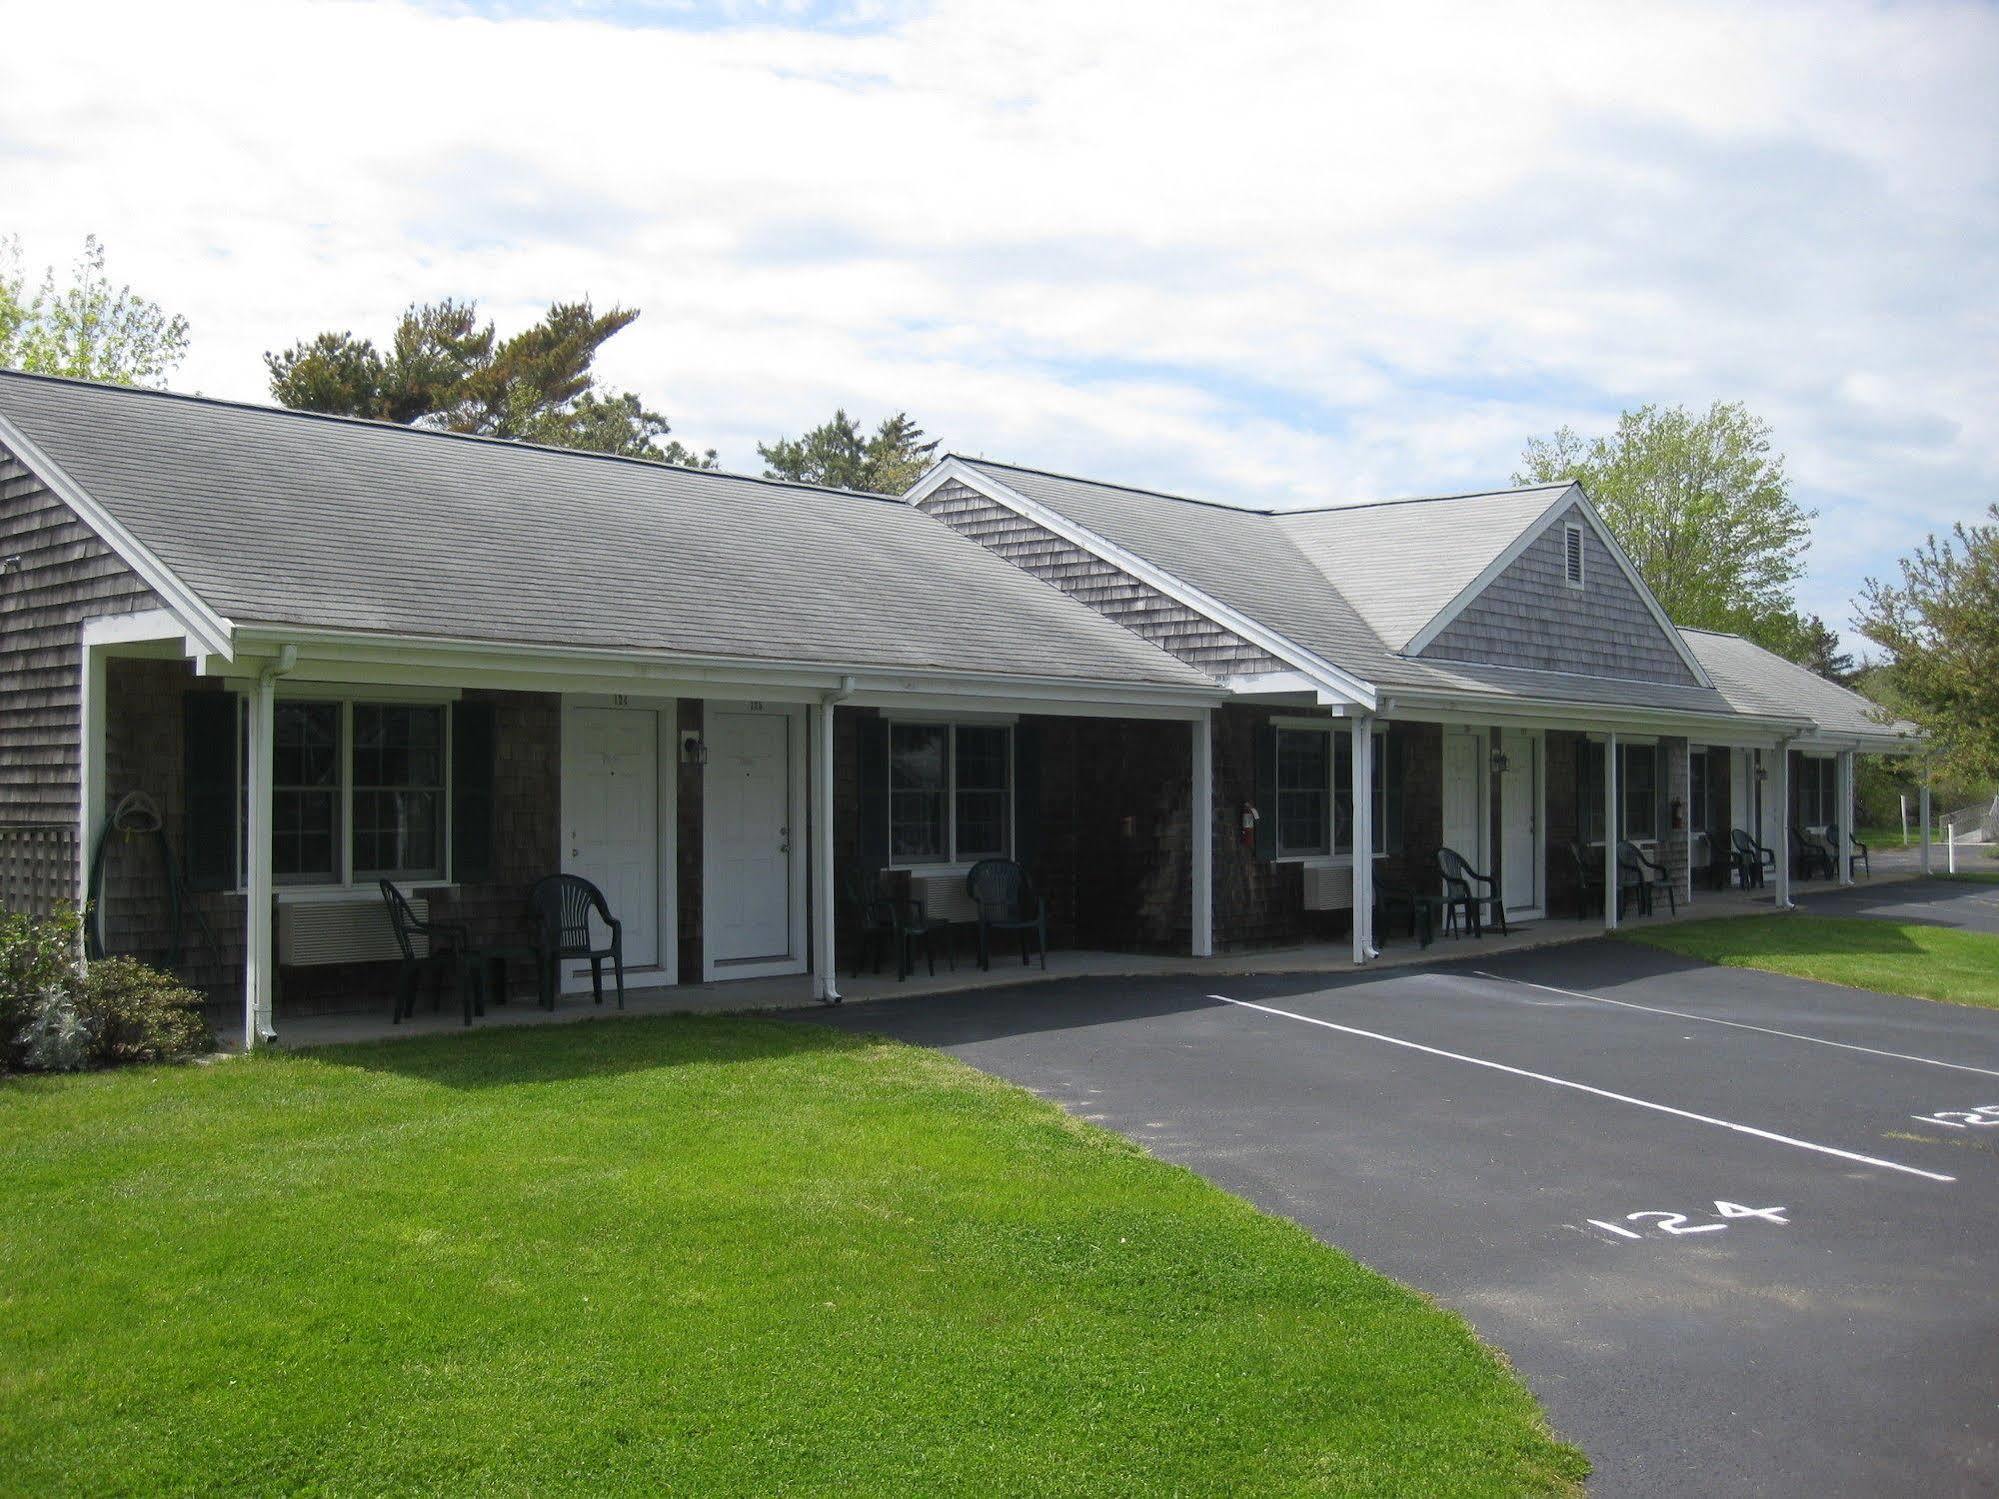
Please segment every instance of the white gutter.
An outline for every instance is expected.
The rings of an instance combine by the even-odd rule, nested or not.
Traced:
[[[1229,696],[1222,686],[1155,684],[1000,672],[980,673],[852,662],[771,661],[631,648],[570,646],[451,637],[398,636],[276,623],[248,622],[235,626],[241,649],[295,640],[314,644],[314,666],[343,663],[433,667],[440,670],[545,671],[559,675],[601,674],[694,684],[709,682],[795,688],[812,692],[835,690],[850,682],[852,693],[956,692],[989,695],[1043,696],[1063,700],[1206,708]]]

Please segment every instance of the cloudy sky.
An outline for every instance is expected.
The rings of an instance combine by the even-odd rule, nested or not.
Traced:
[[[476,296],[507,330],[561,296],[638,306],[645,316],[606,350],[605,374],[668,412],[678,434],[753,472],[756,443],[846,409],[869,420],[903,407],[956,450],[1244,502],[1315,502],[1504,485],[1525,438],[1565,423],[1598,431],[1625,405],[1741,399],[1773,424],[1802,498],[1820,512],[1805,605],[1844,628],[1859,578],[1999,493],[1999,10],[1989,5],[1407,4],[829,0],[273,0],[133,5],[0,3],[0,234],[18,233],[31,262],[66,261],[87,231],[107,241],[113,272],[192,320],[195,346],[176,387],[261,399],[262,352],[328,326],[378,335],[410,300]]]

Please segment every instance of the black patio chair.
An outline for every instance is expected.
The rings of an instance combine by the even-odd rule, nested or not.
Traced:
[[[484,1007],[475,955],[470,946],[467,928],[459,923],[420,920],[400,890],[390,880],[378,881],[401,957],[391,1023],[413,1016],[415,997],[426,969],[432,977],[433,1009],[441,1008],[442,986],[446,973],[453,975],[463,1005],[464,1025],[471,1025],[475,1012],[483,1016]],[[414,946],[419,937],[427,942],[427,955],[419,957]]]
[[[1765,871],[1775,871],[1775,857],[1772,850],[1755,842],[1749,833],[1741,829],[1732,829],[1731,834],[1731,864],[1744,891],[1765,886]]]
[[[921,941],[929,973],[935,974],[935,936],[943,933],[948,964],[955,972],[955,956],[950,940],[951,921],[928,916],[921,900],[894,895],[881,871],[869,873],[850,867],[842,878],[848,903],[857,918],[862,941],[853,972],[859,978],[864,960],[871,971],[879,971],[881,945],[885,943],[896,953],[898,982],[904,980],[913,970],[915,945]]]
[[[558,986],[558,966],[563,959],[586,958],[590,961],[594,1002],[603,1003],[602,964],[607,958],[613,963],[618,1009],[625,1006],[621,922],[612,914],[605,896],[593,883],[577,875],[561,874],[543,877],[531,889],[528,902],[530,919],[533,926],[542,1004],[553,1010]],[[604,926],[609,941],[600,946],[593,941],[591,922],[593,913]]]
[[[1434,939],[1434,915],[1439,903],[1437,897],[1420,894],[1412,885],[1378,880],[1374,886],[1377,927],[1387,928],[1399,919],[1406,920],[1407,936],[1426,949]]]
[[[1733,866],[1732,858],[1724,856],[1721,844],[1711,835],[1703,830],[1691,834],[1690,849],[1691,867],[1707,889],[1725,890],[1730,880]]]
[[[1663,892],[1668,900],[1670,913],[1677,914],[1675,893],[1672,880],[1664,867],[1648,857],[1634,844],[1626,839],[1618,842],[1618,858],[1621,888],[1627,877],[1638,893],[1641,913],[1648,916],[1653,913],[1655,892]]]
[[[1447,847],[1438,849],[1437,861],[1443,889],[1442,898],[1447,933],[1456,934],[1459,911],[1464,911],[1467,931],[1474,937],[1482,937],[1484,932],[1483,910],[1489,906],[1494,921],[1501,935],[1509,935],[1501,896],[1494,877],[1475,871],[1459,853]]]
[[[1864,871],[1871,879],[1871,867],[1868,845],[1850,834],[1847,837],[1847,845],[1852,855],[1861,861]],[[1840,829],[1838,824],[1829,824],[1826,830],[1827,841],[1835,852],[1835,862],[1840,844]]]
[[[1604,866],[1600,852],[1594,851],[1578,840],[1570,840],[1568,850],[1576,868],[1578,891],[1576,919],[1581,920],[1592,915],[1601,918],[1604,911]],[[1620,860],[1617,917],[1622,918],[1632,897],[1637,894],[1636,871],[1625,867]]]
[[[1019,932],[1023,967],[1029,964],[1030,936],[1038,943],[1041,967],[1047,969],[1047,915],[1045,899],[1036,892],[1023,866],[1008,859],[987,859],[974,864],[966,878],[966,889],[978,912],[978,953],[981,970],[990,969],[990,933],[1001,931]]]
[[[1807,835],[1795,825],[1789,828],[1794,872],[1801,881],[1813,878],[1814,871],[1831,880],[1836,872],[1831,850],[1816,838]]]
[[[1601,861],[1591,857],[1583,844],[1578,840],[1571,840],[1567,846],[1575,868],[1577,894],[1575,919],[1582,921],[1594,913],[1600,917],[1604,904],[1604,873]]]

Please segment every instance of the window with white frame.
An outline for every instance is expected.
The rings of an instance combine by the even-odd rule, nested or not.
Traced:
[[[299,883],[339,881],[343,847],[339,836],[341,792],[341,705],[336,703],[281,701],[274,709],[272,823],[272,866],[275,879]]]
[[[447,708],[437,703],[382,703],[281,699],[274,707],[272,821],[273,878],[283,884],[340,884],[381,879],[440,879],[445,876],[448,791]]]
[[[1277,763],[1275,780],[1278,858],[1292,858],[1352,854],[1352,732],[1321,728],[1278,728],[1275,735]],[[1372,852],[1384,854],[1387,844],[1387,814],[1382,736],[1377,732],[1371,766],[1373,801]]]
[[[1719,769],[1718,757],[1722,752],[1702,749],[1691,751],[1689,759],[1690,802],[1688,813],[1688,825],[1691,832],[1701,833],[1711,831],[1713,822],[1714,778]]]
[[[1818,829],[1840,820],[1836,812],[1837,792],[1837,763],[1835,757],[1799,756],[1796,795],[1796,821],[1800,827]]]
[[[1658,750],[1655,744],[1619,744],[1618,766],[1619,776],[1618,794],[1619,838],[1636,841],[1654,840],[1658,834]],[[1584,842],[1600,842],[1603,838],[1604,744],[1588,743],[1580,757],[1578,796],[1579,821]]]
[[[1006,725],[917,722],[896,722],[889,724],[889,849],[893,864],[961,863],[1009,855],[1012,844],[1013,761],[1012,730]]]
[[[1325,855],[1333,852],[1333,832],[1330,815],[1333,774],[1332,734],[1326,729],[1278,729],[1276,736],[1277,771],[1276,780],[1277,849],[1279,857]]]

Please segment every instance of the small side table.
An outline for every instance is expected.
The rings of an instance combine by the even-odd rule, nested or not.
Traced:
[[[482,979],[493,1003],[504,1004],[508,1002],[508,962],[517,958],[535,964],[540,950],[529,944],[478,946],[469,955],[472,962],[479,966]],[[553,1008],[548,996],[540,994],[540,973],[536,968],[537,997],[546,1008]]]

